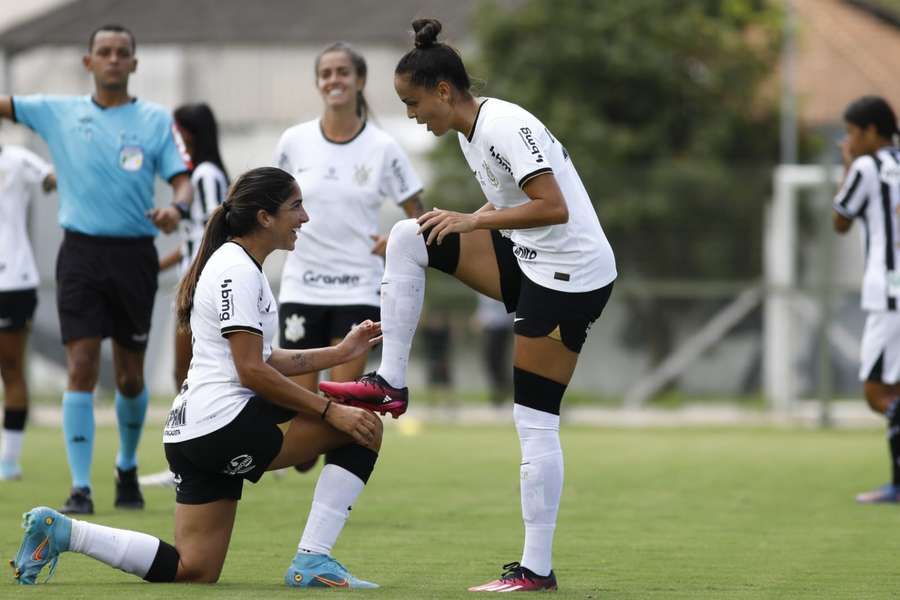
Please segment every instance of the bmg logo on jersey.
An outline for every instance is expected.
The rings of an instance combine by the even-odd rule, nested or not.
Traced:
[[[232,279],[226,279],[221,283],[220,290],[220,313],[219,315],[220,321],[226,321],[232,319],[233,307],[233,291],[231,287]]]
[[[527,127],[523,127],[519,129],[519,134],[529,152],[534,156],[537,163],[543,163],[544,159],[540,150],[536,143],[531,129]]]

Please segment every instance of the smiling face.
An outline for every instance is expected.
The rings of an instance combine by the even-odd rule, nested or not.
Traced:
[[[316,74],[316,86],[327,108],[342,108],[350,106],[355,110],[359,92],[363,90],[366,81],[359,77],[348,54],[340,49],[322,54],[318,62]]]
[[[83,63],[86,69],[93,75],[97,88],[106,89],[127,89],[128,77],[136,70],[137,60],[134,55],[132,38],[128,33],[122,32],[100,30],[95,36],[89,54],[83,57]]]
[[[453,107],[451,103],[451,91],[450,86],[447,82],[441,81],[433,88],[429,89],[424,87],[411,84],[409,74],[404,74],[395,75],[394,84],[397,95],[406,107],[408,118],[415,119],[417,123],[426,125],[426,128],[436,136],[440,136],[446,133],[451,127],[453,115]]]
[[[295,183],[293,192],[280,206],[278,212],[274,215],[269,215],[267,228],[272,238],[274,249],[293,250],[302,224],[309,221],[309,217],[302,204],[302,198],[300,188]]]

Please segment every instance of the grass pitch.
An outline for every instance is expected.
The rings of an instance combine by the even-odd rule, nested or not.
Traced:
[[[882,484],[888,472],[883,434],[877,431],[828,431],[701,429],[677,430],[619,430],[564,427],[562,435],[566,461],[565,489],[556,540],[554,563],[561,587],[557,597],[591,599],[897,598],[900,593],[900,576],[894,566],[900,553],[900,506],[856,506],[853,493]],[[291,472],[279,480],[269,474],[257,485],[246,485],[222,579],[215,586],[151,585],[85,557],[66,552],[51,583],[32,589],[12,584],[11,569],[0,589],[0,598],[130,599],[149,598],[285,598],[298,595],[352,595],[383,598],[471,598],[465,587],[497,577],[502,563],[520,558],[522,533],[518,488],[518,444],[512,426],[462,428],[426,425],[415,435],[403,435],[397,426],[387,428],[381,459],[334,552],[355,574],[383,585],[375,591],[287,590],[280,582],[301,534],[318,470],[304,476]],[[12,558],[20,542],[19,515],[33,505],[59,506],[67,495],[68,475],[60,431],[31,427],[26,437],[25,480],[0,484],[0,553]],[[99,428],[95,456],[95,522],[140,530],[172,540],[173,491],[145,489],[148,508],[141,512],[113,511],[112,462],[117,441],[114,429]],[[142,472],[150,472],[164,465],[157,426],[151,426],[141,449]]]

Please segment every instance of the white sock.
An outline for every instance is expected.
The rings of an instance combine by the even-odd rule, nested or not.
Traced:
[[[382,361],[376,372],[393,387],[401,388],[405,386],[407,368],[412,341],[419,319],[423,303],[428,256],[423,237],[417,233],[419,224],[413,219],[406,219],[395,224],[390,234],[386,252],[386,263],[381,289],[381,323],[384,336],[382,344]]]
[[[520,471],[521,500],[523,519],[525,527],[525,541],[521,565],[541,576],[548,576],[552,568],[552,545],[562,490],[564,473],[563,458],[559,435],[559,416],[514,404],[514,419],[521,444],[522,460]]]
[[[160,543],[158,538],[142,533],[129,530],[117,529],[79,520],[72,519],[72,529],[69,550],[87,555],[111,566],[144,578],[152,565]]]
[[[0,435],[0,462],[11,464],[16,464],[19,462],[24,436],[24,431],[18,430],[3,429]]]
[[[360,478],[342,467],[332,464],[326,464],[320,473],[315,490],[312,504],[304,531],[297,550],[310,553],[329,555],[346,522],[353,504],[363,489],[365,484]]]

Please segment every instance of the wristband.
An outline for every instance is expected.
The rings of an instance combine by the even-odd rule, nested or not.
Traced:
[[[190,219],[190,209],[188,204],[183,202],[178,202],[171,204],[179,213],[182,219]]]
[[[321,414],[321,418],[324,422],[326,414],[328,411],[332,403],[332,399],[328,399],[328,400],[324,409]]]

